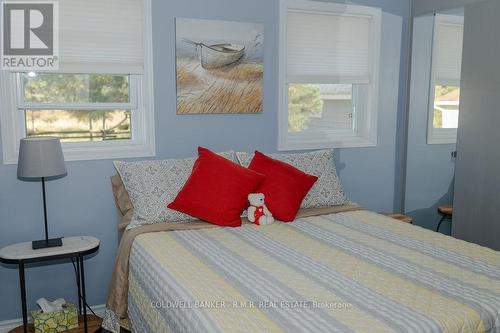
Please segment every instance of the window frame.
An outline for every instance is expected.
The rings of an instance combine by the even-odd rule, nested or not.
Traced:
[[[134,110],[138,110],[138,101],[142,92],[141,86],[137,84],[140,80],[140,75],[134,74],[111,74],[109,75],[128,76],[129,80],[128,84],[129,86],[129,102],[123,103],[117,103],[113,102],[107,103],[54,103],[32,102],[26,102],[23,95],[25,88],[23,77],[23,73],[15,73],[16,77],[16,85],[17,83],[16,94],[17,106],[19,110],[34,109],[60,109],[83,110],[95,109],[102,110],[127,109]],[[86,73],[85,75],[99,75],[102,73]],[[75,73],[67,73],[69,76]],[[42,73],[45,74],[52,74],[50,73]]]
[[[456,144],[457,138],[458,128],[434,128],[435,90],[437,86],[442,84],[437,83],[433,80],[431,84],[429,103],[428,115],[427,134],[427,145],[448,144]],[[455,84],[448,84],[448,86],[458,86]],[[458,84],[459,89],[461,84]],[[460,103],[459,106],[460,109]]]
[[[143,5],[143,23],[144,71],[140,76],[134,73],[122,73],[122,75],[129,75],[130,79],[129,87],[130,91],[130,103],[77,103],[73,104],[59,103],[27,103],[21,97],[23,84],[20,73],[0,71],[0,117],[3,164],[17,164],[19,149],[19,140],[26,136],[25,121],[25,109],[33,108],[38,110],[42,105],[45,109],[49,108],[78,109],[131,109],[131,140],[80,142],[63,142],[62,147],[66,161],[92,160],[141,157],[154,157],[156,153],[155,143],[153,73],[152,44],[151,0],[141,0]],[[117,74],[94,71],[87,73],[69,73],[62,71],[51,71],[44,73],[53,74]]]
[[[434,128],[434,118],[435,90],[437,85],[446,86],[455,86],[461,88],[460,82],[455,80],[449,81],[449,80],[437,82],[436,77],[436,64],[435,60],[437,56],[437,49],[436,45],[438,41],[436,31],[438,24],[443,23],[441,22],[452,24],[464,24],[464,17],[448,15],[434,16],[434,22],[432,42],[432,56],[430,76],[429,95],[429,100],[427,120],[427,145],[450,144],[457,144],[457,137],[458,129],[446,128]]]
[[[63,149],[70,151],[76,149],[86,149],[91,150],[98,147],[102,149],[110,146],[114,147],[132,145],[137,141],[136,138],[141,134],[139,129],[142,128],[140,113],[139,104],[142,99],[142,86],[138,83],[141,79],[140,75],[132,74],[110,74],[113,75],[125,75],[129,77],[129,102],[125,103],[51,103],[25,102],[24,93],[25,86],[23,78],[23,73],[14,73],[16,82],[16,109],[21,115],[19,116],[22,123],[21,132],[23,136],[27,136],[26,129],[26,110],[83,110],[97,110],[102,111],[120,109],[130,110],[130,119],[131,139],[102,141],[62,142]]]
[[[279,63],[279,88],[278,123],[278,151],[335,148],[375,147],[377,143],[377,131],[380,54],[381,32],[381,21],[382,17],[380,8],[313,1],[295,0],[280,0]],[[287,56],[286,52],[287,42],[287,13],[289,9],[305,11],[311,11],[332,12],[336,15],[349,16],[356,15],[369,16],[373,19],[372,40],[374,54],[371,55],[371,63],[372,77],[366,98],[360,94],[354,95],[357,89],[353,89],[353,107],[358,103],[366,104],[365,111],[360,108],[353,113],[353,130],[335,130],[312,133],[292,133],[288,132],[288,87],[289,83],[317,83],[334,84],[340,82],[312,82],[305,77],[302,81],[296,80],[289,82],[287,75]],[[353,83],[353,87],[357,84]]]

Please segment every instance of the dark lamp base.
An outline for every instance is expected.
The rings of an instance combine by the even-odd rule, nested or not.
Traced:
[[[32,248],[33,250],[47,248],[55,247],[59,247],[63,245],[62,240],[62,238],[52,238],[54,239],[42,240],[32,241]]]

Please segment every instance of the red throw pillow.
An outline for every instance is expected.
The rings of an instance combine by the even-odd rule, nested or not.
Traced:
[[[286,163],[271,158],[257,151],[254,156],[248,168],[267,177],[258,188],[256,192],[262,192],[265,196],[265,203],[268,208],[275,218],[281,221],[289,222],[294,220],[304,198],[317,180],[318,177],[308,174]]]
[[[256,190],[260,183],[264,180],[264,176],[241,166],[216,154],[205,148],[199,146],[198,151],[199,156],[194,165],[190,176],[173,202],[168,205],[169,208],[217,225],[234,227],[241,226],[241,214],[247,206],[247,195]]]

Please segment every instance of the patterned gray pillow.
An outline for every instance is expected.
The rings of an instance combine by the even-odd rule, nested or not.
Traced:
[[[164,222],[176,222],[190,220],[195,218],[188,215],[166,208],[168,204],[173,201],[191,174],[196,157],[187,159],[150,160],[130,162],[114,161],[114,165],[123,182],[128,193],[134,209],[133,219],[127,228],[128,229],[145,224],[152,224]],[[220,153],[218,154],[238,164],[234,151]]]
[[[352,202],[346,197],[339,179],[338,178],[334,162],[334,150],[321,150],[312,152],[288,154],[267,154],[272,158],[285,162],[307,173],[318,177],[317,181],[302,202],[301,208],[308,208],[347,204]],[[252,159],[254,154],[250,154],[245,152],[237,152],[236,154],[241,166],[248,167]]]

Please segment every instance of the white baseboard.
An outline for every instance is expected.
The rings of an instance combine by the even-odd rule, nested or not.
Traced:
[[[22,318],[18,319],[17,319],[2,321],[0,321],[0,333],[7,333],[14,328],[18,327],[18,326],[22,325]],[[97,316],[102,317],[104,316],[105,308],[105,304],[100,305],[92,306],[91,305],[92,310],[96,313]],[[89,313],[89,310],[87,310],[87,313]]]

